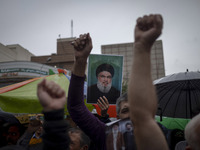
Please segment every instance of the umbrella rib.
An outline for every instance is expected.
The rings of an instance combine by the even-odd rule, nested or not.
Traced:
[[[191,104],[191,93],[190,93],[190,84],[189,84],[189,81],[186,82],[187,86],[189,92],[186,93],[187,95],[186,96],[188,97],[188,101],[189,101],[189,117],[187,112],[188,112],[187,105],[186,105],[186,118],[191,117],[192,115],[191,115],[191,109],[193,109],[191,108],[192,106],[191,106],[192,104]],[[187,101],[187,98],[186,101]],[[188,95],[188,96],[187,96]]]
[[[177,98],[175,106],[175,108],[178,108],[177,107],[181,93],[182,93],[182,90],[180,90],[180,91]],[[177,82],[178,88],[177,86],[176,90],[180,88],[182,84],[180,83],[182,82]],[[173,117],[177,116],[176,115],[176,109],[175,109],[174,108]]]
[[[170,96],[169,99],[164,107],[163,112],[164,112],[168,104],[172,99],[172,98],[176,91],[179,87],[176,87]],[[172,91],[172,89],[170,87],[165,94],[170,91]],[[177,81],[176,83],[178,83]],[[175,86],[174,85],[174,87],[175,87]],[[164,95],[163,96],[164,98]]]
[[[200,91],[200,87],[199,89],[200,81],[199,83],[200,80],[194,80],[198,82],[191,82],[190,86],[191,84],[191,89],[194,89],[193,96],[194,94],[194,101],[193,99],[194,103],[191,104],[195,105],[196,104],[197,105],[197,109],[196,112],[191,112],[192,116],[190,117],[192,117],[200,112],[200,93],[198,96],[198,91]],[[191,96],[190,98],[192,99]]]
[[[155,82],[158,98],[158,102],[159,106],[162,110],[162,112],[163,116],[181,118],[191,118],[195,115],[200,112],[200,73],[193,72],[189,73],[189,72],[180,73],[175,76],[168,76],[158,80],[159,81]],[[198,76],[199,78],[195,77]]]

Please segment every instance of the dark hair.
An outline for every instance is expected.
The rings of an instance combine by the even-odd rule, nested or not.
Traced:
[[[73,133],[79,133],[80,135],[80,145],[81,147],[85,145],[88,145],[88,149],[90,145],[90,139],[81,129],[76,127],[77,128],[71,128],[67,131]]]
[[[105,63],[100,65],[99,65],[96,70],[96,77],[98,77],[98,74],[103,71],[107,71],[111,73],[112,77],[114,76],[114,69],[112,65]]]

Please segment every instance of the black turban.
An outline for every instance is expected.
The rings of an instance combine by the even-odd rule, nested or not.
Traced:
[[[112,65],[104,63],[104,64],[99,65],[96,70],[96,77],[98,77],[98,74],[103,71],[105,71],[110,72],[110,73],[112,76],[113,78],[114,74],[114,69]]]

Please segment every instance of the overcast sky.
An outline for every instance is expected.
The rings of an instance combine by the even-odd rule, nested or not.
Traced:
[[[80,33],[85,33],[89,32],[93,40],[93,47],[92,54],[101,54],[101,45],[133,42],[133,32],[136,21],[137,18],[150,13],[158,13],[162,15],[164,20],[164,25],[163,34],[159,37],[163,42],[164,59],[166,75],[172,74],[178,72],[184,72],[187,68],[190,71],[200,71],[200,0],[0,0],[0,43],[5,45],[14,44],[19,44],[37,56],[45,55],[49,55],[56,52],[56,43],[60,33],[62,39],[63,38],[71,37],[71,21],[73,18],[73,36],[78,37]]]

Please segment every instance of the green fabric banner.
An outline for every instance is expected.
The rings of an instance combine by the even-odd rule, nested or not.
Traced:
[[[42,108],[37,97],[37,84],[44,78],[39,78],[39,79],[24,85],[20,87],[4,93],[0,94],[0,107],[3,111],[7,112],[16,113],[30,113],[28,114],[35,113],[41,113],[42,109]],[[62,74],[56,74],[44,77],[48,80],[54,81],[55,82],[61,86],[65,91],[66,93],[66,97],[68,94],[69,80],[65,75],[61,73]],[[86,105],[91,112],[94,107],[90,104],[86,104]],[[66,114],[68,114],[66,105],[65,108]]]

